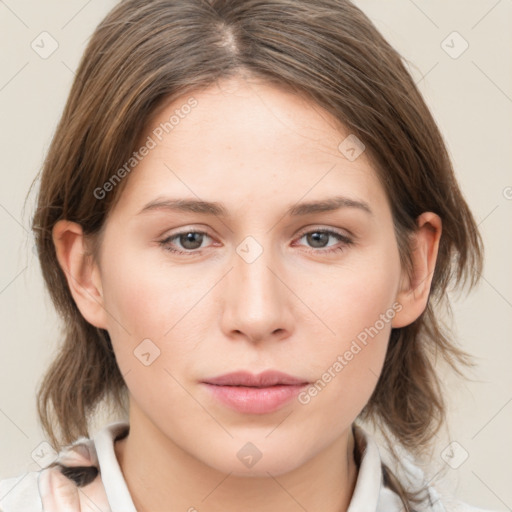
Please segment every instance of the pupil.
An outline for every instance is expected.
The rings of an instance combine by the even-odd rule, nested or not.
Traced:
[[[185,235],[182,235],[180,242],[182,243],[183,247],[187,248],[188,249],[196,249],[201,246],[202,236],[200,233],[194,233],[190,232]],[[199,238],[199,244],[197,244],[197,238]]]
[[[309,235],[310,240],[308,240],[313,242],[312,246],[317,247],[323,247],[326,245],[321,243],[323,238],[323,242],[327,243],[328,238],[328,234],[326,233],[319,232],[315,232]],[[320,240],[320,245],[314,245],[319,242]]]

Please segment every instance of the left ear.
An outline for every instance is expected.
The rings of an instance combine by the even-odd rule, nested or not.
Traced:
[[[406,269],[403,269],[401,284],[396,300],[402,307],[396,314],[392,322],[392,328],[398,328],[407,326],[416,320],[426,309],[436,262],[442,229],[442,222],[439,216],[431,212],[425,212],[417,218],[417,231],[412,235],[411,245],[412,275],[408,275]]]

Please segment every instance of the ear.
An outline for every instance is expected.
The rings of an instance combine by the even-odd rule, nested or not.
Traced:
[[[55,224],[52,233],[58,261],[67,279],[69,288],[77,306],[85,319],[94,326],[106,329],[107,320],[103,302],[103,296],[99,269],[92,256],[87,252],[84,234],[82,228],[79,224],[62,219]]]
[[[417,222],[418,227],[411,240],[412,262],[412,276],[408,275],[406,269],[403,270],[400,288],[396,300],[402,307],[396,314],[392,322],[392,328],[398,328],[407,326],[416,320],[426,309],[436,262],[442,229],[442,223],[439,216],[431,212],[426,212],[418,217]]]

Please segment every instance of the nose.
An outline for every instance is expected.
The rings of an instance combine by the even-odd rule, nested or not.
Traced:
[[[222,313],[221,327],[225,335],[233,339],[246,339],[251,342],[262,342],[266,340],[281,340],[291,335],[293,323],[293,295],[288,286],[286,273],[272,250],[263,246],[253,240],[250,244],[239,246],[232,260],[232,269],[225,277],[221,294]]]

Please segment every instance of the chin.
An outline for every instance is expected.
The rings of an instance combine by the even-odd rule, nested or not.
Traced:
[[[281,475],[292,471],[306,461],[304,445],[298,452],[296,446],[275,446],[271,443],[244,441],[237,439],[227,447],[219,449],[208,458],[202,457],[203,463],[223,473],[241,477],[265,477]]]

